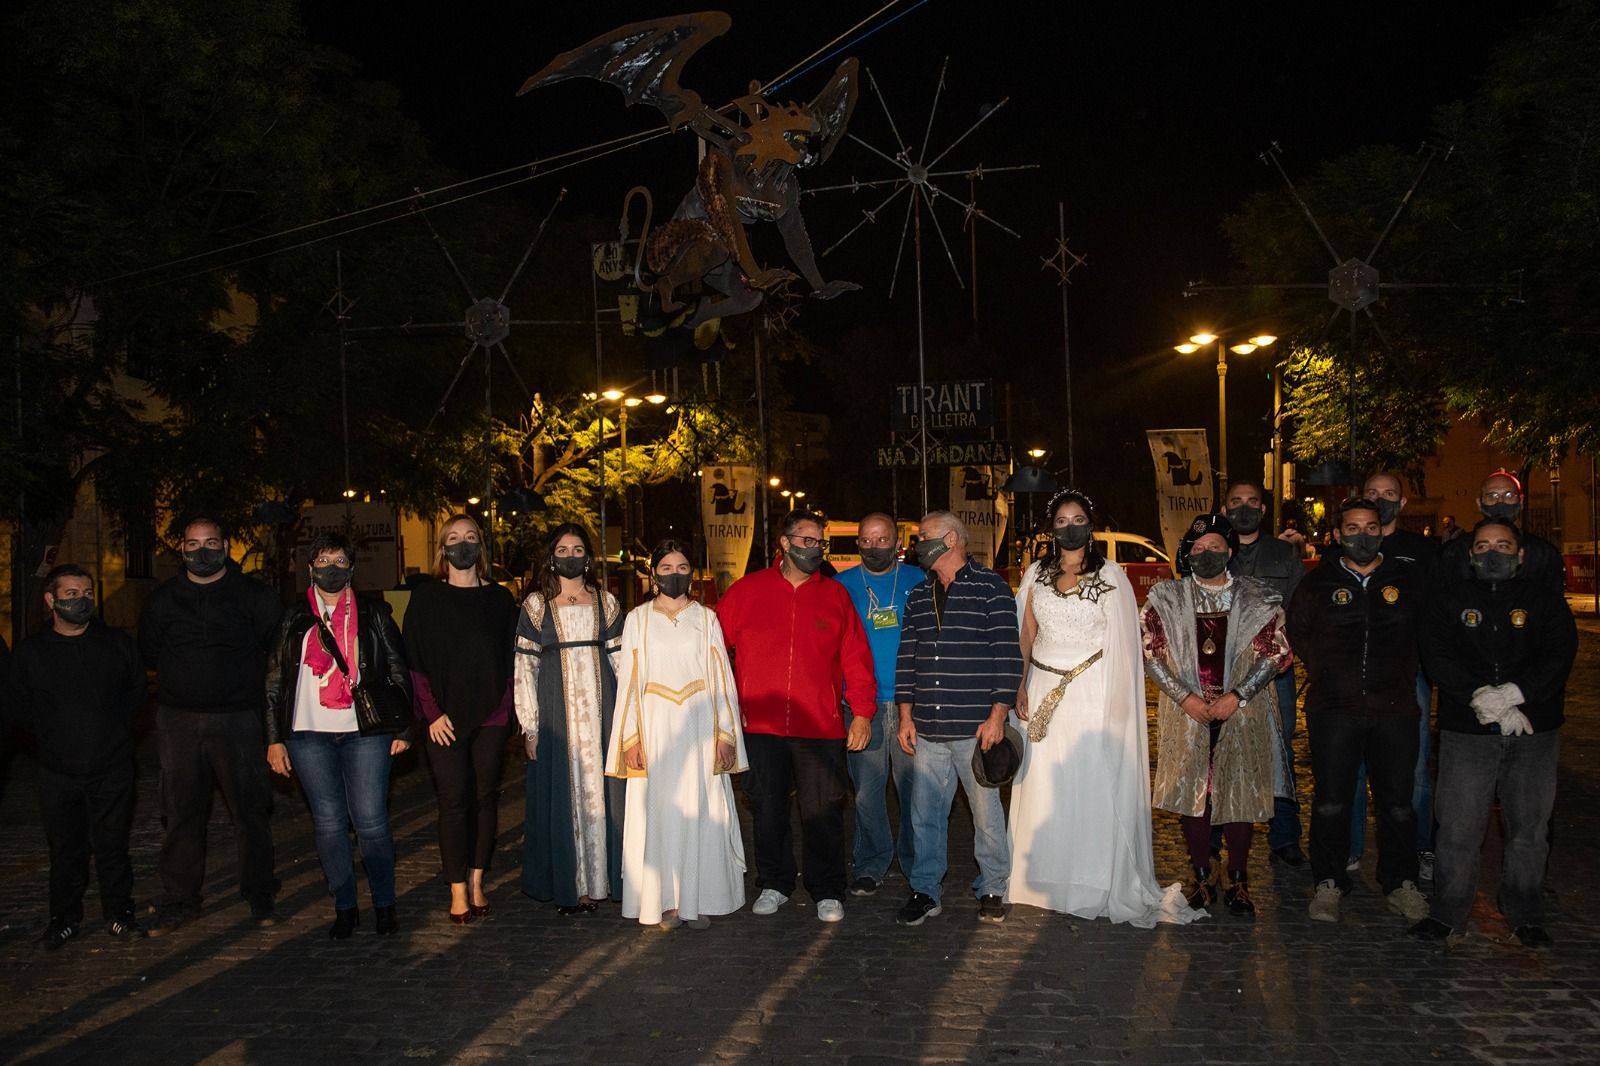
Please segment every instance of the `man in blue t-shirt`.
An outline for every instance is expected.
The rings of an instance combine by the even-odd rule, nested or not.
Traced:
[[[872,721],[872,739],[865,750],[848,753],[849,770],[856,792],[852,895],[867,896],[875,894],[897,852],[897,841],[891,833],[887,809],[887,781],[892,768],[900,809],[898,852],[901,871],[909,876],[913,861],[909,795],[912,760],[895,741],[898,731],[898,710],[895,700],[896,664],[906,603],[913,589],[927,577],[923,570],[898,560],[896,525],[891,515],[876,511],[859,522],[857,542],[863,564],[840,573],[836,580],[846,588],[866,630],[875,666],[877,712]]]

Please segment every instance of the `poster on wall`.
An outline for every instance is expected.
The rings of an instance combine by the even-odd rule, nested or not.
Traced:
[[[1169,557],[1176,564],[1178,545],[1196,515],[1210,512],[1213,500],[1213,478],[1205,429],[1156,429],[1147,432],[1155,473],[1158,512],[1163,543]]]
[[[753,541],[757,510],[755,495],[756,470],[752,464],[705,464],[701,476],[701,505],[707,554],[707,564],[720,594],[744,573]]]
[[[1009,500],[1000,487],[1004,484],[1006,472],[1004,467],[967,465],[950,467],[949,508],[967,527],[970,539],[969,554],[982,565],[995,568],[1003,545],[1009,514]]]

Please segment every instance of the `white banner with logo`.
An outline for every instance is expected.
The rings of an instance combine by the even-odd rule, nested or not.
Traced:
[[[1007,476],[1004,467],[992,466],[954,466],[950,468],[949,509],[969,528],[969,554],[984,566],[995,567],[1003,544],[1009,516],[1009,500],[1001,488]]]
[[[395,511],[386,503],[351,502],[308,506],[304,511],[294,554],[296,588],[303,592],[309,583],[307,552],[313,539],[322,532],[346,533],[354,546],[352,585],[359,591],[392,590],[399,581]],[[348,507],[349,527],[346,522]]]
[[[752,464],[705,464],[701,476],[701,504],[707,550],[707,565],[716,583],[719,593],[744,574],[753,542],[757,510],[755,495],[756,470]]]
[[[1212,510],[1213,482],[1206,433],[1204,429],[1163,429],[1146,431],[1155,469],[1159,522],[1164,545],[1170,559],[1176,564],[1178,544],[1196,516]]]

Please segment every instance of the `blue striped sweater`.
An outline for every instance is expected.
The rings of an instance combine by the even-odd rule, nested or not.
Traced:
[[[919,737],[933,740],[970,739],[998,704],[1013,705],[1021,681],[1022,665],[1015,599],[1007,583],[996,572],[969,561],[944,589],[936,573],[914,589],[906,607],[897,661],[896,702],[912,705],[912,715]]]

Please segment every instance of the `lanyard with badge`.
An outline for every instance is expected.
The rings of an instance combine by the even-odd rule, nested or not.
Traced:
[[[868,618],[873,629],[885,629],[898,627],[899,623],[896,605],[900,564],[896,563],[894,570],[894,577],[888,606],[880,606],[877,596],[870,583],[870,572],[864,572],[864,584],[868,599]]]

